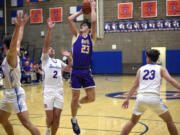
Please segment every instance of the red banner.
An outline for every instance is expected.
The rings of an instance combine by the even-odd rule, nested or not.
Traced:
[[[180,16],[180,0],[169,0],[167,1],[166,2],[166,16]]]
[[[43,16],[42,9],[31,9],[30,12],[30,19],[31,23],[43,23]]]
[[[58,7],[60,8],[50,8],[49,10],[49,14],[51,15],[49,15],[52,21],[55,22],[62,22],[63,18],[62,17],[62,7]]]
[[[133,3],[131,2],[129,3],[119,3],[118,6],[118,19],[126,19],[133,18]]]
[[[144,1],[146,2],[141,2],[141,17],[145,18],[150,17],[157,17],[157,1]]]

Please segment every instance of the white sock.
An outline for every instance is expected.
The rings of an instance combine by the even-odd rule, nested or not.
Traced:
[[[72,117],[73,124],[74,123],[76,123],[77,119],[76,117]]]

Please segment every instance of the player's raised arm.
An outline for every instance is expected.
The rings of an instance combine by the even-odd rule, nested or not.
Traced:
[[[54,27],[55,27],[55,23],[52,22],[50,18],[47,20],[48,27],[48,31],[46,35],[44,46],[43,51],[43,53],[48,53],[49,47],[50,47],[51,33]]]
[[[77,36],[78,32],[78,28],[77,30],[76,26],[74,22],[74,19],[78,17],[79,15],[83,14],[82,10],[78,12],[77,12],[74,14],[68,17],[68,19],[69,27],[71,31],[74,36]]]
[[[94,0],[90,0],[91,8],[91,26],[92,24],[91,33],[92,38],[95,42],[96,38],[96,31],[97,25],[96,12],[96,2]]]
[[[27,15],[23,16],[22,14],[18,14],[17,17],[17,19],[13,22],[15,23],[15,27],[11,42],[9,51],[7,55],[7,61],[9,65],[13,68],[15,68],[17,65],[17,52],[18,54],[17,49],[18,45],[17,45],[20,32],[21,27],[24,27],[25,23],[26,24],[28,17]],[[23,37],[23,32],[22,35]],[[23,28],[22,30],[24,30]]]
[[[20,50],[20,46],[23,38],[24,28],[25,25],[28,21],[29,19],[29,17],[26,13],[24,16],[24,24],[23,22],[24,25],[22,25],[21,24],[18,38],[17,45],[17,52],[18,54]]]
[[[179,90],[180,90],[180,84],[173,78],[171,76],[168,72],[167,69],[166,69],[163,67],[161,67],[161,76],[167,80],[169,82],[176,88]]]
[[[138,70],[136,75],[136,79],[134,83],[127,96],[125,100],[122,105],[122,107],[126,109],[127,107],[128,109],[129,101],[130,97],[132,96],[138,87],[139,85],[140,74],[140,70]]]

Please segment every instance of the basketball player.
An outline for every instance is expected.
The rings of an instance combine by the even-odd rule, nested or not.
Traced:
[[[173,79],[165,68],[158,65],[156,63],[158,59],[160,54],[158,50],[152,49],[146,52],[147,59],[146,60],[148,64],[144,66],[141,67],[137,72],[136,79],[132,88],[131,89],[122,105],[123,108],[128,108],[130,98],[136,90],[138,87],[137,96],[136,103],[135,103],[132,116],[128,123],[125,125],[120,135],[128,135],[132,129],[136,124],[141,116],[145,111],[148,106],[151,109],[165,121],[170,134],[173,135],[178,135],[178,133],[176,127],[168,110],[168,109],[160,97],[160,89],[161,79],[162,77],[169,81],[173,86],[179,90],[180,90],[180,84],[174,79]]]
[[[95,101],[95,84],[93,78],[91,74],[90,67],[92,59],[92,56],[93,46],[95,42],[96,38],[96,14],[95,7],[96,9],[96,4],[94,0],[90,0],[91,8],[91,24],[87,21],[82,22],[80,26],[80,31],[78,31],[75,25],[74,20],[76,18],[84,12],[82,10],[70,16],[68,19],[69,26],[71,31],[73,35],[72,44],[73,45],[72,52],[73,60],[71,78],[72,95],[71,110],[72,117],[71,122],[72,122],[73,130],[77,135],[80,134],[80,129],[78,125],[76,115],[77,115],[78,103],[82,104],[87,103],[89,103]],[[82,86],[85,90],[87,95],[81,99],[79,102],[80,90]]]
[[[43,96],[44,104],[46,115],[46,120],[47,128],[45,132],[45,135],[55,135],[59,126],[59,121],[60,117],[63,107],[64,100],[63,87],[62,75],[61,74],[62,70],[67,71],[65,72],[70,72],[71,65],[70,54],[70,53],[63,51],[63,55],[65,55],[68,57],[69,63],[67,66],[65,63],[58,59],[55,59],[55,51],[54,49],[50,47],[50,43],[51,35],[52,31],[55,26],[55,25],[49,18],[47,21],[48,27],[48,31],[45,40],[45,42],[41,59],[42,61],[42,67],[44,74],[44,83]],[[50,129],[51,127],[51,131]]]
[[[4,42],[4,51],[6,55],[2,64],[2,66],[4,77],[3,79],[4,83],[5,90],[4,92],[4,96],[0,105],[0,122],[8,135],[14,135],[13,128],[11,124],[8,120],[10,116],[12,111],[14,111],[17,115],[23,126],[28,129],[31,133],[33,135],[40,135],[39,131],[35,126],[31,124],[27,110],[27,107],[25,101],[25,94],[24,90],[21,86],[20,79],[21,79],[20,60],[19,56],[18,55],[20,49],[20,45],[22,40],[23,35],[24,27],[28,20],[28,15],[26,14],[24,15],[24,16],[21,14],[17,15],[17,19],[15,21],[15,26],[14,33],[11,40],[7,38]]]

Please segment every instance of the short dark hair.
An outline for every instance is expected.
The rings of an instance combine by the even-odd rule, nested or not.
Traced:
[[[157,62],[158,58],[159,58],[160,52],[158,50],[154,49],[150,49],[146,51],[146,56],[149,57],[152,62]]]
[[[11,39],[12,38],[8,37],[3,40],[3,44],[5,44],[8,50],[10,47]]]
[[[91,27],[91,24],[86,18],[80,25],[81,26],[84,24],[86,24],[90,30]]]

